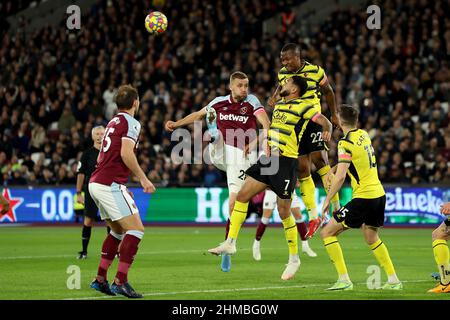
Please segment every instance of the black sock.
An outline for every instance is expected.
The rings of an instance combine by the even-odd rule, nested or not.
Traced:
[[[82,234],[82,247],[83,247],[82,251],[83,253],[87,253],[87,249],[91,235],[91,233],[92,227],[83,225]]]
[[[107,228],[107,234],[110,234],[111,229],[108,225]]]

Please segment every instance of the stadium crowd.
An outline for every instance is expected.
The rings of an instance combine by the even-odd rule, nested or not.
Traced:
[[[383,14],[381,30],[369,30],[366,25],[367,12],[336,11],[309,36],[302,35],[295,24],[287,25],[280,22],[280,29],[270,34],[263,33],[263,21],[284,9],[287,1],[247,1],[219,0],[213,5],[207,1],[194,0],[189,4],[179,1],[168,1],[161,7],[155,7],[168,15],[170,31],[158,37],[148,35],[142,25],[148,9],[143,1],[107,1],[99,0],[82,20],[81,31],[67,32],[64,20],[58,28],[47,27],[36,31],[28,38],[21,34],[1,33],[0,64],[0,185],[75,184],[77,164],[83,150],[92,144],[90,133],[93,126],[105,125],[115,112],[114,95],[119,84],[130,83],[139,89],[141,104],[138,118],[142,125],[138,157],[143,169],[154,183],[165,186],[216,185],[225,183],[225,176],[211,165],[176,165],[169,159],[173,143],[162,125],[169,119],[178,119],[202,107],[216,96],[227,94],[228,77],[233,70],[241,70],[249,74],[251,90],[264,104],[276,86],[276,73],[280,68],[279,51],[286,42],[300,43],[303,49],[302,54],[308,61],[323,66],[335,91],[337,103],[354,103],[361,107],[361,126],[369,132],[376,152],[380,177],[383,182],[410,183],[441,183],[450,181],[450,129],[449,90],[450,18],[444,14],[450,10],[447,1],[379,1]],[[342,133],[336,129],[330,152],[331,163],[335,163],[336,142]],[[327,105],[323,100],[323,113],[328,114]]]

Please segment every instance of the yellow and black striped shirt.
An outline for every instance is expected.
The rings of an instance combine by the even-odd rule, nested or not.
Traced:
[[[275,105],[272,115],[271,125],[269,131],[269,144],[273,150],[278,150],[282,156],[294,158],[298,158],[299,143],[308,122],[312,119],[321,114],[320,105],[315,104],[311,99],[298,98],[286,102],[280,101]]]
[[[307,80],[308,89],[305,95],[304,94],[305,99],[313,99],[313,103],[320,104],[320,96],[321,98],[320,86],[326,83],[328,80],[323,68],[305,61],[303,67],[296,72],[292,73],[284,67],[279,71],[278,75],[278,79],[279,85],[283,85],[286,81],[289,78],[296,75],[302,77]]]
[[[353,191],[353,198],[376,199],[386,194],[378,176],[376,160],[370,137],[366,131],[359,129],[355,129],[348,132],[338,143],[338,158],[339,163],[350,163],[350,166],[347,172],[351,179],[351,183]]]

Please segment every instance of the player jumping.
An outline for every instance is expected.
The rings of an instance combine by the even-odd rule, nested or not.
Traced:
[[[284,281],[292,279],[300,266],[300,260],[298,254],[298,238],[296,225],[290,210],[292,193],[295,187],[297,179],[297,163],[299,144],[300,139],[307,124],[310,120],[320,124],[324,129],[324,140],[328,141],[331,137],[332,125],[308,99],[303,99],[306,94],[307,83],[302,77],[294,76],[285,82],[280,93],[284,100],[276,104],[272,116],[272,122],[269,132],[269,144],[271,148],[271,155],[261,155],[256,164],[250,167],[246,172],[247,176],[237,196],[231,217],[230,230],[226,241],[217,247],[207,251],[216,255],[227,254],[234,254],[236,250],[236,243],[239,231],[247,215],[248,203],[252,196],[270,187],[278,196],[278,211],[282,221],[289,250],[289,261],[281,277]]]
[[[333,216],[326,226],[322,229],[320,233],[329,256],[339,275],[337,282],[326,290],[353,290],[353,285],[349,277],[344,259],[337,235],[350,228],[362,228],[365,239],[380,265],[383,267],[388,277],[388,282],[379,289],[392,290],[401,290],[403,286],[397,276],[386,246],[378,235],[378,228],[384,224],[386,198],[384,189],[378,177],[376,160],[369,136],[367,132],[357,128],[359,109],[348,105],[342,105],[339,111],[344,135],[338,144],[338,151],[339,159],[338,165],[333,168],[336,172],[333,179],[331,171],[327,178],[332,182],[323,206],[322,216],[327,216],[330,206],[330,202],[333,197],[340,189],[345,179],[347,172],[351,179],[352,193],[352,200],[337,211],[333,211]]]
[[[318,215],[317,206],[315,199],[315,185],[311,175],[311,162],[313,163],[325,186],[325,177],[330,170],[327,151],[327,147],[322,138],[322,128],[314,122],[310,121],[302,137],[298,162],[300,189],[300,194],[308,212],[309,222],[307,238],[311,237],[315,233],[322,223],[322,219]],[[299,76],[307,80],[308,86],[306,97],[321,108],[320,103],[320,98],[322,93],[324,94],[329,108],[331,112],[331,121],[335,126],[340,127],[340,122],[338,114],[333,90],[324,71],[321,67],[308,62],[301,57],[300,47],[292,42],[284,46],[281,51],[280,57],[283,67],[278,74],[278,80],[279,84],[277,89],[269,101],[270,106],[274,105],[281,88],[287,79],[295,75]],[[331,200],[334,211],[340,208],[338,193]]]
[[[432,233],[432,246],[435,259],[436,263],[438,267],[440,278],[440,283],[434,288],[427,291],[430,293],[450,293],[450,258],[449,249],[447,243],[450,237],[450,201],[441,206],[441,213],[448,216]]]
[[[185,126],[197,121],[207,118],[207,122],[211,128],[211,125],[217,125],[217,136],[211,129],[210,134],[215,135],[215,141],[209,144],[211,159],[216,167],[226,172],[229,195],[229,212],[232,213],[236,197],[245,179],[245,171],[257,161],[257,153],[254,149],[257,141],[256,133],[257,121],[262,125],[264,132],[267,132],[270,126],[270,121],[263,107],[257,97],[248,93],[249,87],[249,80],[246,74],[239,71],[231,73],[229,87],[231,94],[217,97],[211,101],[208,105],[200,110],[189,115],[178,121],[168,121],[165,126],[166,130],[171,132],[177,128]],[[222,256],[221,270],[225,272],[230,271],[231,265],[231,258],[226,254]],[[240,138],[236,137],[236,133],[243,135],[254,132],[249,135],[249,139],[248,143],[238,143],[244,141]],[[230,219],[227,220],[225,239],[228,237],[230,223]]]
[[[141,125],[134,117],[138,111],[140,102],[137,90],[128,84],[119,87],[115,100],[118,108],[118,113],[107,125],[98,160],[97,168],[93,173],[89,182],[89,191],[100,211],[101,218],[106,221],[111,230],[109,234],[104,241],[101,251],[101,258],[97,275],[90,286],[96,290],[109,295],[121,294],[129,298],[142,298],[141,294],[137,293],[128,282],[127,276],[138,250],[138,246],[144,235],[144,227],[132,195],[125,185],[129,179],[130,171],[139,179],[145,193],[151,193],[155,191],[155,187],[149,180],[139,165],[135,153],[137,149]],[[117,253],[119,253],[118,270],[110,288],[107,279],[107,272]]]

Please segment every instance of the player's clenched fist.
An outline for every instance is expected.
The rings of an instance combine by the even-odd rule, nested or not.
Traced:
[[[331,140],[331,131],[323,131],[323,132],[322,136],[323,140],[327,142]]]
[[[146,178],[142,178],[141,180],[140,178],[140,182],[143,188],[144,193],[152,193],[156,191],[156,189],[152,182]]]
[[[174,131],[176,127],[175,126],[175,122],[173,121],[167,121],[165,125],[165,129],[170,132]]]

